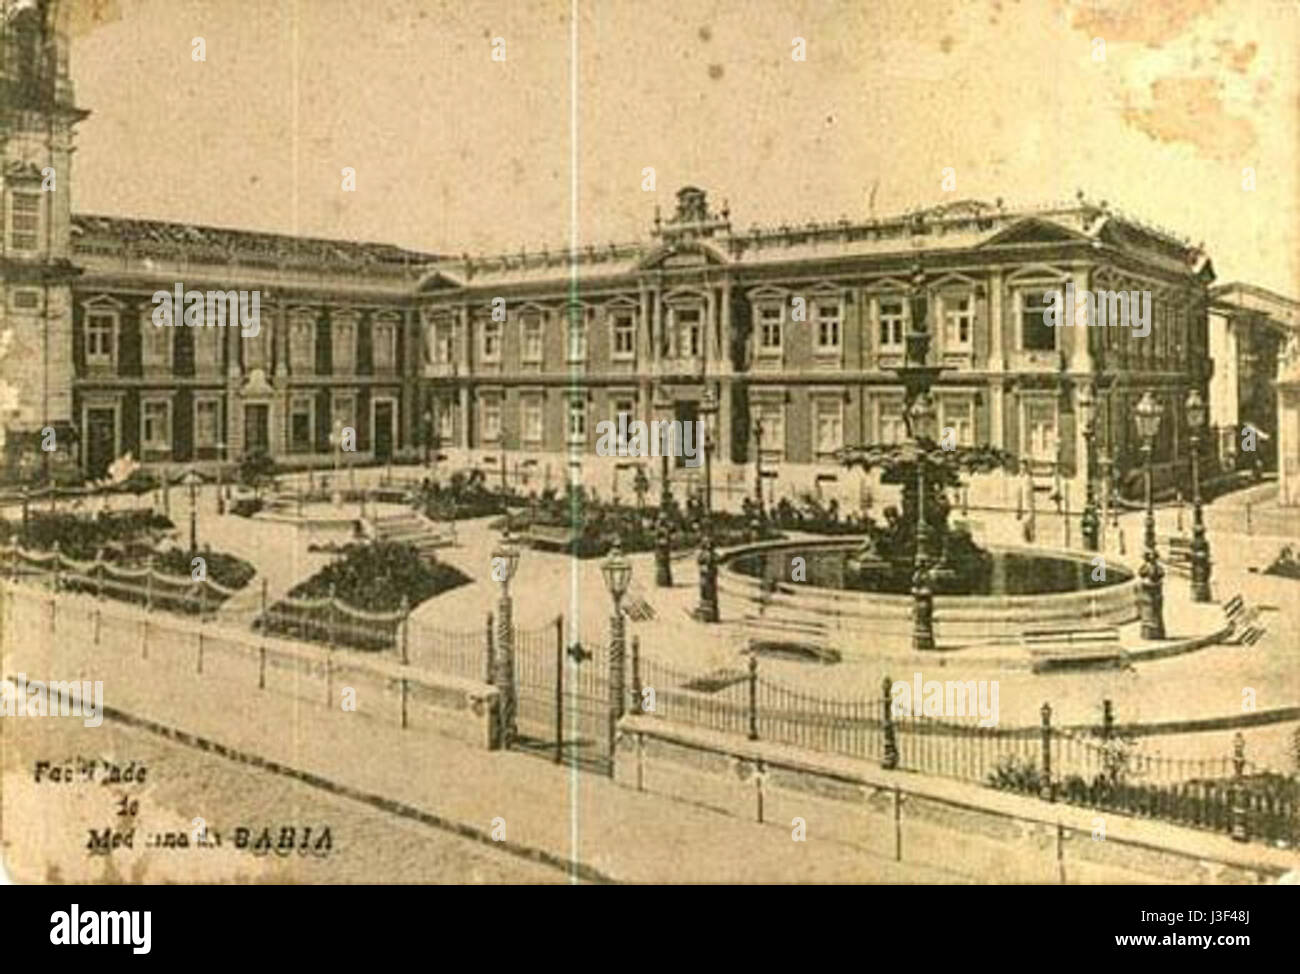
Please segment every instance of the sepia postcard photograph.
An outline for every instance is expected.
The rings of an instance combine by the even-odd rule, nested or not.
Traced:
[[[1245,0],[0,0],[0,879],[24,888],[157,886],[523,885],[1262,886],[1300,882],[1300,3]],[[1117,913],[1103,940],[1175,935],[1174,946],[1250,944],[1247,911],[1210,890]],[[35,940],[149,953],[149,914],[117,916],[64,889]]]

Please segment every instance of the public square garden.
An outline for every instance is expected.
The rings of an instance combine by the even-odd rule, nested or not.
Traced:
[[[973,477],[1016,477],[1012,459],[981,449],[949,456],[907,445],[843,452],[844,468],[870,485],[877,507],[850,511],[812,492],[773,498],[699,489],[698,480],[640,470],[621,499],[584,485],[492,484],[478,468],[358,467],[345,474],[280,470],[260,460],[217,478],[189,473],[92,497],[38,497],[6,505],[0,531],[8,571],[36,583],[197,617],[196,622],[322,646],[338,654],[386,654],[411,666],[516,688],[520,739],[541,734],[527,719],[545,688],[535,673],[559,616],[574,694],[628,698],[653,686],[658,718],[1033,794],[1048,786],[1062,800],[1226,830],[1233,795],[1252,795],[1270,841],[1291,843],[1300,745],[1297,580],[1285,533],[1270,536],[1240,522],[1240,494],[1220,497],[1201,514],[1214,565],[1209,600],[1179,554],[1195,518],[1182,504],[1153,505],[1150,513],[1113,506],[1091,539],[1051,498],[1001,509],[965,510],[963,486]],[[889,712],[889,685],[993,686],[993,713],[918,708],[902,716]],[[1158,632],[1143,592],[1152,536],[1161,562]],[[205,578],[194,579],[194,557],[203,558]],[[513,672],[500,676],[508,643]]]

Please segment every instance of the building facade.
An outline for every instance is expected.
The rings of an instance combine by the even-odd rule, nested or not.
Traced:
[[[1282,367],[1282,352],[1300,331],[1300,303],[1259,287],[1241,283],[1229,283],[1211,288],[1210,331],[1211,353],[1218,364],[1210,389],[1211,423],[1215,430],[1221,464],[1229,469],[1255,459],[1241,452],[1241,430],[1248,426],[1256,432],[1256,454],[1264,470],[1279,470],[1279,437],[1281,433],[1279,402],[1274,385]]]
[[[1205,392],[1213,371],[1207,336],[1210,263],[1199,249],[1082,198],[1069,204],[1017,211],[967,200],[891,218],[738,230],[698,187],[679,190],[673,210],[636,243],[453,260],[399,248],[72,213],[70,205],[74,128],[88,113],[75,105],[63,39],[29,8],[7,23],[0,136],[3,153],[4,250],[0,253],[0,421],[8,432],[5,475],[24,477],[25,450],[12,448],[51,427],[75,447],[60,454],[83,476],[96,476],[126,451],[147,463],[208,462],[263,449],[284,463],[329,464],[338,426],[355,428],[358,458],[375,459],[435,451],[518,475],[540,465],[565,470],[627,466],[627,459],[596,455],[601,420],[697,419],[708,390],[718,405],[712,442],[720,471],[753,463],[757,451],[774,474],[792,485],[833,477],[840,446],[902,438],[903,389],[891,369],[902,364],[910,315],[925,307],[934,363],[944,368],[934,392],[939,421],[961,443],[989,443],[1019,454],[1038,476],[1077,477],[1087,460],[1075,406],[1082,383],[1098,383],[1097,454],[1112,459],[1120,487],[1130,487],[1142,458],[1131,419],[1136,399],[1152,388],[1167,407],[1155,453],[1158,475],[1171,479],[1186,459],[1181,402],[1190,386]],[[177,289],[260,294],[259,334],[216,324],[210,305],[198,323],[158,328],[152,295]],[[1049,327],[1043,319],[1054,292],[1149,294],[1150,327]]]
[[[727,207],[714,213],[704,191],[690,186],[678,192],[675,212],[638,244],[440,262],[420,284],[417,298],[424,334],[426,410],[438,416],[440,433],[464,451],[575,455],[593,463],[600,420],[695,419],[709,390],[718,403],[715,456],[721,464],[753,462],[755,420],[761,420],[763,463],[832,470],[840,446],[902,438],[903,389],[892,368],[902,364],[918,266],[935,362],[945,368],[934,391],[939,423],[963,443],[989,443],[1025,457],[1037,473],[1075,477],[1086,455],[1073,404],[1081,382],[1100,382],[1097,451],[1113,457],[1122,483],[1142,459],[1131,418],[1136,399],[1152,388],[1167,406],[1156,462],[1171,470],[1187,460],[1181,402],[1193,384],[1204,393],[1212,370],[1207,344],[1207,286],[1213,274],[1203,253],[1090,203],[1014,213],[976,202],[956,203],[887,220],[733,231]],[[1149,332],[1140,338],[1135,327],[1048,327],[1043,321],[1053,291],[1149,291],[1152,311]]]

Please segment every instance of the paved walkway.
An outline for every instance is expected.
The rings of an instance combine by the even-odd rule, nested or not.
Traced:
[[[61,673],[93,673],[104,680],[106,705],[370,794],[381,795],[488,834],[496,818],[504,819],[508,841],[587,865],[607,877],[630,882],[963,882],[956,872],[904,863],[833,842],[812,841],[795,843],[788,823],[759,826],[687,804],[625,788],[608,779],[567,769],[526,754],[487,752],[427,732],[397,729],[392,722],[367,715],[367,701],[360,694],[357,712],[348,712],[257,689],[247,681],[223,679],[216,664],[197,675],[189,653],[153,653],[141,660],[135,647],[94,646],[89,639],[61,639],[49,669]],[[202,788],[195,788],[184,803],[173,798],[173,807],[185,823],[197,816],[212,820]],[[11,649],[2,662],[6,672],[24,669],[23,653]],[[165,779],[179,769],[150,766],[150,773]],[[401,841],[399,832],[377,840]]]

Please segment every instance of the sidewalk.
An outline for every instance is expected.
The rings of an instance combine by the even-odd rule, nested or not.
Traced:
[[[172,658],[140,660],[130,648],[117,652],[70,632],[59,643],[52,666],[57,673],[87,673],[105,681],[105,705],[366,793],[383,796],[488,835],[496,818],[504,818],[509,842],[585,865],[615,880],[648,883],[788,882],[963,882],[965,878],[944,870],[895,862],[840,843],[817,843],[815,815],[809,819],[807,842],[792,842],[790,824],[753,825],[691,805],[626,789],[605,778],[567,769],[529,755],[478,750],[423,731],[398,729],[389,720],[369,717],[363,693],[356,712],[329,709],[256,688],[256,683],[224,679],[211,672],[195,674],[190,654],[180,651]],[[24,659],[15,646],[2,662],[6,671],[21,671]],[[184,817],[204,816],[200,794],[192,807],[178,809]]]

